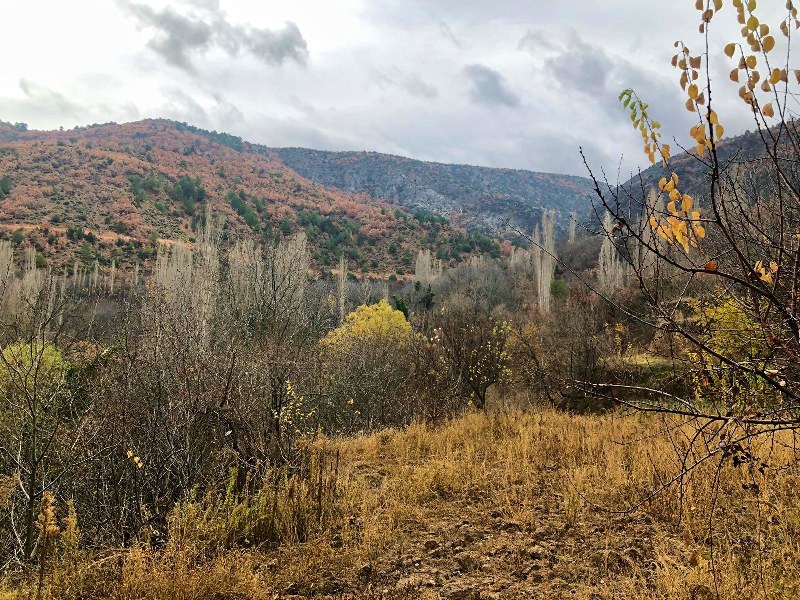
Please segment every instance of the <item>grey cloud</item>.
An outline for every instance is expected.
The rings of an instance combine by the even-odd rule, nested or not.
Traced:
[[[187,4],[197,7],[201,9],[207,10],[213,13],[217,13],[221,10],[220,7],[219,0],[185,0]]]
[[[226,99],[221,93],[206,93],[200,98],[179,88],[170,86],[161,89],[167,103],[157,108],[159,116],[165,116],[206,128],[217,129],[230,132],[234,130],[239,130],[246,120],[246,116],[239,107]]]
[[[208,113],[196,99],[179,88],[169,88],[162,90],[168,102],[168,104],[162,108],[165,113],[174,118],[181,114],[180,119],[202,127],[207,127],[211,125],[211,120]]]
[[[463,72],[471,84],[469,95],[471,100],[476,104],[488,106],[494,106],[519,107],[520,99],[509,87],[503,76],[495,70],[479,64],[465,66]]]
[[[608,55],[604,53],[602,49],[592,47],[576,39],[567,50],[545,60],[546,67],[553,78],[558,80],[561,86],[575,90],[587,95],[600,98],[608,92],[608,80],[614,64]]]
[[[221,9],[217,0],[189,0],[190,5],[200,9],[200,13],[186,14],[176,12],[171,6],[161,10],[126,0],[118,0],[119,4],[135,18],[141,27],[155,31],[155,36],[148,42],[148,46],[170,64],[187,71],[194,72],[192,61],[194,55],[201,54],[212,48],[218,48],[234,58],[244,48],[257,59],[268,65],[280,65],[290,60],[302,65],[306,64],[308,57],[307,43],[297,25],[288,21],[282,29],[273,30],[265,28],[247,28],[230,24]]]
[[[546,37],[544,33],[540,30],[528,30],[524,36],[520,40],[518,44],[518,49],[527,51],[536,56],[541,50],[555,50],[556,48]]]
[[[424,98],[431,99],[438,97],[438,90],[424,81],[419,74],[413,73],[406,77],[403,83],[403,87],[412,95]]]
[[[650,101],[653,112],[659,111],[659,119],[665,126],[665,131],[683,131],[686,120],[678,88],[672,82],[647,71],[624,58],[611,55],[601,47],[586,42],[573,29],[566,37],[566,43],[557,45],[552,43],[539,30],[531,30],[519,41],[519,47],[529,52],[540,60],[548,79],[554,82],[575,102],[580,98],[592,110],[620,123],[627,121],[628,116],[619,103],[618,98],[620,90],[631,87],[646,101]]]
[[[287,22],[282,30],[274,31],[267,29],[258,29],[245,32],[243,37],[246,47],[258,58],[265,62],[279,65],[288,60],[292,60],[300,64],[305,64],[308,55],[307,44],[301,32],[296,24],[292,22]]]
[[[460,40],[456,37],[452,30],[445,21],[440,21],[439,24],[440,31],[443,37],[444,37],[454,44],[454,46],[458,48],[462,48],[462,44]]]
[[[439,96],[439,92],[436,88],[429,84],[417,72],[409,73],[404,73],[397,67],[393,65],[388,71],[383,72],[373,68],[369,72],[370,78],[382,88],[391,87],[398,87],[413,96],[426,99],[433,99]]]
[[[152,28],[158,32],[155,37],[147,43],[149,47],[164,58],[170,64],[188,70],[192,70],[189,53],[193,51],[205,51],[211,42],[213,33],[211,28],[207,23],[186,17],[175,12],[169,7],[161,11],[156,11],[150,6],[132,3],[128,3],[128,7],[132,15],[144,26]]]
[[[70,117],[74,117],[82,113],[82,107],[70,100],[61,93],[23,78],[19,82],[19,87],[26,96],[28,103],[31,107],[47,107],[47,109],[61,116]]]

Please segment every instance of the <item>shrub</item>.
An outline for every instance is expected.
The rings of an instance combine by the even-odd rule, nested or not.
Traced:
[[[341,326],[327,335],[322,341],[325,380],[328,387],[330,400],[320,407],[323,428],[335,431],[349,431],[374,428],[406,422],[411,416],[406,397],[406,388],[410,367],[409,352],[414,336],[410,325],[402,312],[392,307],[384,299],[377,304],[361,306],[348,315]]]

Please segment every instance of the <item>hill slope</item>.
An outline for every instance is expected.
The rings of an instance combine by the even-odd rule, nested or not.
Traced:
[[[371,152],[329,152],[296,148],[274,148],[275,152],[285,164],[312,181],[352,193],[367,193],[376,198],[391,200],[406,206],[425,209],[447,217],[471,231],[480,231],[493,237],[516,237],[515,229],[527,232],[540,220],[542,210],[551,209],[557,212],[557,222],[562,230],[567,227],[570,212],[581,214],[587,211],[592,193],[591,180],[581,177],[516,170],[434,163]]]
[[[209,204],[213,212],[223,216],[229,233],[257,237],[269,241],[304,230],[308,235],[318,267],[335,264],[341,251],[347,253],[354,269],[402,273],[412,270],[416,251],[425,246],[443,258],[457,259],[479,250],[497,252],[497,246],[484,237],[471,235],[432,215],[413,215],[374,198],[335,191],[309,181],[280,162],[271,151],[226,134],[219,134],[166,120],[147,120],[123,125],[105,124],[64,131],[31,131],[0,122],[0,231],[22,248],[30,246],[57,263],[70,262],[75,254],[83,262],[122,263],[151,257],[160,240],[192,241],[192,232]]]
[[[708,192],[709,170],[703,162],[691,154],[684,152],[671,158],[670,169],[666,169],[659,163],[650,167],[624,184],[624,189],[630,190],[633,196],[638,199],[642,190],[657,187],[659,178],[669,175],[670,171],[678,173],[681,183],[681,190],[702,200]],[[759,132],[749,132],[721,140],[718,144],[718,156],[722,167],[739,166],[744,168],[743,174],[747,179],[755,184],[760,193],[772,191],[768,164],[759,160],[766,156],[764,144]],[[791,150],[787,145],[779,153],[790,158],[784,164],[785,171],[789,174],[793,174],[795,180],[800,179]],[[792,136],[797,136],[796,129]]]

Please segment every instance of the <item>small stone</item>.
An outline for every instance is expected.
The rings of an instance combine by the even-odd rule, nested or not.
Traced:
[[[465,552],[466,553],[459,554],[455,559],[461,571],[466,572],[471,572],[481,567],[478,560],[474,554]]]
[[[373,570],[371,564],[363,564],[358,570],[358,577],[361,579],[369,579],[372,574]]]
[[[540,560],[545,555],[546,551],[542,546],[537,544],[528,550],[528,555],[530,559],[535,560]]]
[[[520,524],[514,521],[506,521],[500,525],[500,530],[508,532],[519,532],[522,528]]]
[[[471,585],[453,583],[442,588],[440,592],[440,597],[447,600],[480,600],[481,596],[480,591],[475,587]]]
[[[425,549],[430,551],[439,548],[440,545],[438,541],[431,539],[432,540],[427,540],[424,544]]]

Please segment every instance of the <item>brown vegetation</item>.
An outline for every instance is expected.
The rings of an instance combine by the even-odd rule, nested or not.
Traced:
[[[697,598],[796,597],[800,567],[797,534],[800,512],[792,500],[798,476],[790,435],[774,448],[752,445],[749,451],[769,458],[772,468],[762,471],[724,459],[705,464],[680,486],[645,503],[637,513],[623,513],[680,470],[681,451],[689,442],[676,419],[670,440],[660,434],[664,425],[659,418],[630,415],[574,416],[549,410],[467,415],[435,428],[421,424],[348,440],[322,440],[305,447],[307,469],[288,478],[268,479],[255,497],[243,498],[223,489],[177,505],[170,517],[168,543],[161,549],[141,542],[128,549],[67,553],[64,544],[45,572],[42,598],[267,598],[288,597],[411,598]],[[27,587],[37,585],[35,575],[8,577],[3,598],[27,597]],[[711,517],[726,524],[713,530],[713,546],[708,525]],[[66,506],[59,506],[59,518],[66,515]]]

